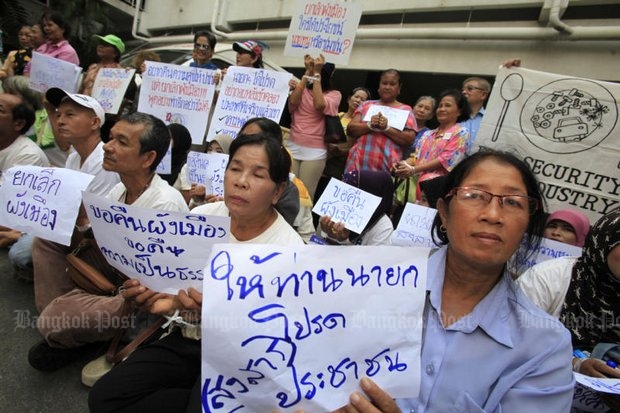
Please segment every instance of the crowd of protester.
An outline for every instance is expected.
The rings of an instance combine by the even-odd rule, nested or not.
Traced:
[[[343,95],[332,82],[335,66],[322,56],[304,56],[304,76],[291,82],[287,105],[291,118],[290,131],[267,118],[251,118],[235,137],[221,133],[206,143],[206,152],[228,154],[223,195],[210,194],[188,178],[186,160],[193,140],[188,129],[136,111],[143,73],[149,61],[160,61],[151,51],[138,54],[133,63],[137,71],[119,115],[107,115],[92,94],[97,73],[103,68],[119,68],[126,44],[114,34],[96,35],[98,61],[87,67],[77,94],[53,87],[42,94],[27,88],[33,51],[80,65],[80,59],[68,40],[71,28],[61,14],[49,10],[36,25],[19,27],[19,48],[10,52],[0,70],[3,92],[0,96],[0,173],[15,165],[56,166],[84,172],[96,176],[86,190],[120,203],[154,209],[231,217],[230,242],[295,245],[318,239],[329,245],[392,245],[395,179],[410,180],[411,193],[406,201],[438,209],[431,233],[439,249],[429,258],[429,275],[424,324],[441,327],[423,329],[421,394],[413,399],[395,399],[366,377],[360,384],[363,394],[354,393],[343,412],[541,411],[570,412],[574,384],[573,371],[594,377],[620,378],[620,370],[597,358],[583,359],[573,351],[592,351],[600,343],[620,344],[620,303],[618,296],[620,282],[619,207],[602,217],[591,229],[588,216],[572,208],[548,212],[535,175],[517,155],[496,150],[473,150],[492,85],[484,78],[472,77],[414,102],[400,102],[401,74],[396,68],[382,71],[378,85],[359,85],[346,95],[346,111],[338,113]],[[143,286],[136,280],[125,281],[115,296],[94,296],[78,287],[66,274],[67,257],[89,234],[88,216],[81,207],[70,247],[0,226],[0,247],[7,248],[17,276],[33,283],[42,341],[29,350],[29,363],[41,371],[56,371],[113,338],[112,333],[89,328],[51,328],[42,321],[59,314],[82,315],[104,310],[122,317],[127,302],[137,308],[140,321],[126,336],[138,334],[160,316],[201,311],[203,292],[193,289],[162,295]],[[162,331],[115,367],[98,356],[89,402],[91,412],[158,411],[200,411],[200,324],[184,321],[161,339]],[[331,179],[338,179],[382,199],[361,233],[352,232],[334,217],[313,215],[311,209]],[[522,274],[508,274],[507,266],[522,241],[534,251],[543,237],[583,248],[583,256],[546,261]],[[191,67],[217,71],[217,83],[228,73],[211,62],[218,41],[211,32],[196,32]],[[250,40],[233,43],[237,66],[261,69],[266,43]],[[326,116],[339,116],[347,141],[329,144],[324,142]],[[154,171],[170,145],[172,150],[171,173],[160,176]],[[380,107],[405,111],[404,124],[396,127]],[[595,318],[602,312],[609,313],[613,324],[579,323],[580,319]],[[522,328],[521,320],[540,320],[538,328]],[[522,64],[516,59],[503,63],[508,68]],[[613,407],[618,400],[605,396],[605,403]],[[432,202],[424,191],[434,184]],[[248,203],[235,202],[242,195]]]

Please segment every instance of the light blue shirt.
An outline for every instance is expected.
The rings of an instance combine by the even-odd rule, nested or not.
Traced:
[[[481,122],[485,113],[485,108],[481,108],[474,116],[460,123],[464,127],[468,129],[470,133],[470,138],[467,144],[466,154],[471,154],[473,146],[475,142],[477,134],[480,128]]]
[[[427,287],[428,286],[421,365],[421,390],[418,398],[396,400],[403,413],[458,412],[462,413],[485,412],[507,413],[516,412],[569,412],[571,408],[574,380],[571,369],[572,351],[569,332],[559,322],[534,306],[506,273],[482,301],[470,313],[444,329],[440,320],[441,303],[447,247],[443,247],[429,258]]]

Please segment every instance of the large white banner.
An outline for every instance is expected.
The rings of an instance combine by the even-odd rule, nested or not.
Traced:
[[[66,90],[67,92],[74,93],[78,90],[78,84],[82,70],[80,66],[44,54],[32,52],[31,71],[29,79],[29,87],[39,92],[44,93],[51,87],[57,87]]]
[[[573,77],[518,68],[501,68],[498,73],[475,144],[500,149],[515,149],[531,167],[541,183],[541,189],[551,211],[566,208],[576,208],[586,213],[593,222],[620,204],[620,126],[618,121],[619,105],[616,97],[620,95],[620,84]]]
[[[249,119],[255,117],[266,117],[278,123],[282,115],[283,109],[288,97],[289,87],[288,83],[293,75],[287,72],[277,72],[271,70],[230,66],[223,79],[221,88],[209,129],[207,141],[211,141],[216,134],[227,134],[235,137],[245,122]]]
[[[176,294],[181,289],[192,287],[200,290],[202,286],[203,272],[211,246],[217,243],[228,242],[230,229],[230,217],[209,216],[171,211],[163,211],[122,204],[94,194],[84,193],[84,204],[98,244],[108,263],[130,278],[137,278],[145,286],[155,291]]]
[[[215,71],[206,69],[148,61],[147,69],[143,74],[138,107],[138,111],[151,114],[160,118],[167,124],[174,123],[182,124],[189,130],[192,137],[192,144],[201,145],[206,131],[209,114],[212,105],[215,88],[214,77]]]
[[[48,168],[25,166],[15,166],[3,172],[0,190],[0,225],[32,234],[39,237],[65,245],[70,244],[82,197],[82,192],[95,176],[81,172],[63,168]]]
[[[420,356],[426,287],[428,249],[390,246],[320,246],[306,245],[294,247],[251,244],[220,244],[214,246],[205,271],[201,325],[202,331],[202,404],[205,412],[291,412],[302,410],[310,412],[331,411],[346,404],[351,391],[359,391],[360,378],[369,377],[394,397],[416,397],[419,392],[420,376]]]
[[[348,64],[356,33],[362,13],[362,6],[361,2],[347,1],[298,0],[294,9],[284,51],[284,56],[302,56],[309,54],[316,58],[320,53],[324,55],[326,61],[338,64]]]

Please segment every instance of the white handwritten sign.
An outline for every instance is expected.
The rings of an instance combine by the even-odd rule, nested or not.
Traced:
[[[101,68],[98,72],[93,87],[92,96],[99,102],[106,113],[117,114],[124,97],[126,90],[133,78],[136,69],[114,68]]]
[[[357,233],[361,233],[364,229],[381,201],[381,198],[334,178],[331,178],[326,188],[311,211],[321,216],[327,215],[334,221],[344,223],[345,228]]]
[[[362,4],[358,2],[303,0],[298,0],[294,9],[284,51],[284,56],[302,56],[309,54],[316,56],[323,54],[328,62],[339,64],[348,64],[356,32],[362,13]]]
[[[567,208],[578,208],[594,222],[620,204],[620,103],[617,98],[620,94],[620,84],[535,71],[522,68],[501,68],[498,73],[475,144],[504,150],[508,149],[520,154],[529,165],[540,181],[540,187],[551,211]]]
[[[568,256],[574,256],[578,257],[582,255],[582,248],[568,244],[545,238],[542,238],[540,245],[527,260],[520,258],[526,256],[533,251],[533,248],[526,243],[526,238],[524,237],[521,242],[519,249],[513,258],[512,257],[513,264],[516,264],[516,274],[521,274],[528,269],[539,263],[552,259]]]
[[[394,397],[416,397],[419,391],[422,316],[425,298],[428,249],[390,246],[322,246],[306,245],[294,247],[248,244],[220,244],[213,247],[205,272],[203,291],[202,336],[209,338],[202,341],[202,401],[204,410],[212,412],[251,411],[331,411],[346,404],[350,393],[359,390],[359,379],[369,376]]]
[[[405,126],[410,112],[406,110],[393,108],[387,106],[379,105],[371,105],[365,115],[363,120],[367,122],[371,120],[371,117],[379,113],[388,119],[388,125],[402,131]]]
[[[148,113],[158,117],[167,123],[178,123],[184,125],[190,132],[193,144],[202,144],[206,129],[215,89],[214,78],[215,71],[206,69],[148,61],[146,70],[143,74],[138,107],[138,111]]]
[[[36,52],[32,52],[31,71],[29,79],[29,87],[39,92],[44,93],[51,87],[57,87],[65,90],[71,93],[75,93],[78,88],[78,84],[82,70],[81,67],[66,61]]]
[[[172,169],[171,162],[172,164],[172,139],[171,142],[164,156],[161,160],[157,167],[155,172],[158,174],[170,174]]]
[[[181,289],[192,287],[201,289],[204,269],[209,249],[213,244],[229,241],[230,217],[207,216],[173,211],[161,211],[121,204],[100,196],[84,192],[84,204],[99,246],[106,259],[110,264],[129,277],[139,279],[141,283],[152,290],[175,294]]]
[[[574,375],[577,382],[587,387],[600,392],[616,394],[620,394],[620,379],[604,378],[597,378],[588,376],[575,372]]]
[[[211,141],[215,135],[223,133],[234,137],[247,120],[254,117],[265,117],[279,123],[288,96],[289,88],[288,84],[292,75],[286,72],[279,72],[271,70],[230,66],[222,81],[222,85],[208,132],[207,140]]]
[[[403,211],[401,218],[397,227],[391,237],[392,245],[413,246],[422,246],[431,248],[436,246],[432,241],[431,230],[433,221],[437,212],[435,209],[411,203],[407,203]]]
[[[205,187],[206,194],[214,194],[219,196],[223,196],[224,190],[224,174],[230,155],[217,153],[211,153],[207,154],[198,152],[190,151],[187,160],[187,167],[188,181]]]
[[[82,197],[82,192],[95,176],[77,171],[61,168],[44,168],[36,166],[14,166],[3,173],[3,183],[0,189],[0,199],[3,205],[0,209],[0,224],[15,229],[49,240],[65,245],[70,244]]]

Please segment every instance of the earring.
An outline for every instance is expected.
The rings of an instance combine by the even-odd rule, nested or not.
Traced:
[[[440,232],[445,233],[446,233],[446,229],[445,225],[441,224],[443,225],[440,225]]]

